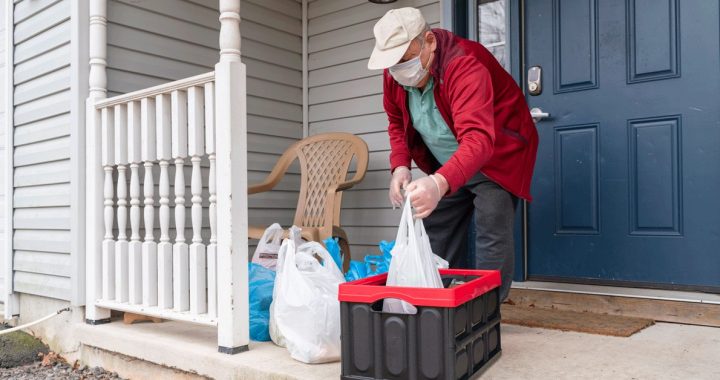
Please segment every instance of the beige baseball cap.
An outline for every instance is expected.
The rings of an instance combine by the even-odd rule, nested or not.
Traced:
[[[368,69],[374,70],[379,69],[385,69],[398,63],[407,50],[413,39],[422,33],[426,25],[426,21],[418,9],[410,7],[394,9],[389,10],[374,26],[375,46],[368,63]]]

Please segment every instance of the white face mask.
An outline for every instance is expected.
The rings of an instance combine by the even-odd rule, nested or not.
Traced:
[[[418,56],[402,63],[397,64],[389,68],[389,72],[398,83],[405,86],[415,87],[425,76],[428,72],[427,68],[423,68],[420,58],[420,54]],[[421,53],[424,46],[425,42],[423,41],[420,51]]]

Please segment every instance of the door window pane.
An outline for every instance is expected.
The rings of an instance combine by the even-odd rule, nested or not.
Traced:
[[[486,47],[495,57],[506,70],[509,70],[509,59],[506,48],[507,34],[507,27],[506,10],[507,0],[478,0],[478,14],[477,18],[478,24],[478,41]]]

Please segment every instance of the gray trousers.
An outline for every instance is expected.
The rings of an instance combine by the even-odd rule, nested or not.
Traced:
[[[423,221],[434,253],[446,259],[452,268],[467,268],[468,264],[473,262],[476,269],[497,269],[501,271],[502,282],[500,298],[503,302],[507,297],[513,276],[514,262],[514,237],[513,232],[515,211],[518,201],[516,197],[479,172],[463,187],[453,194],[442,199],[435,210]],[[475,228],[475,259],[468,258],[468,228],[474,216]]]

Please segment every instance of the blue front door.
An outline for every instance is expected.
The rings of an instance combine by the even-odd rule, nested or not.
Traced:
[[[542,66],[542,94],[528,97],[529,107],[538,107],[551,116],[537,123],[540,141],[533,187],[534,202],[529,207],[528,279],[696,289],[720,292],[720,6],[718,1],[679,0],[525,0],[525,67]]]

